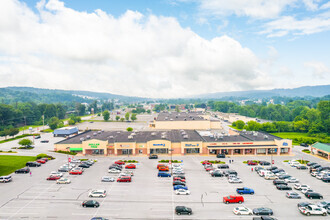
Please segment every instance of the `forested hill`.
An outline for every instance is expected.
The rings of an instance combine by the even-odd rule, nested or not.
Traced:
[[[262,90],[241,91],[231,92],[224,92],[205,94],[195,96],[192,98],[211,99],[217,99],[225,97],[234,97],[257,98],[268,98],[276,96],[297,97],[302,97],[306,96],[319,97],[325,96],[330,94],[330,85],[321,85],[319,86],[307,86],[290,89],[284,89]]]
[[[17,102],[24,102],[47,103],[57,103],[70,102],[75,101],[80,103],[85,102],[89,103],[96,99],[108,100],[109,99],[117,99],[122,101],[133,102],[144,100],[146,100],[145,98],[133,97],[117,95],[109,93],[103,93],[84,91],[62,90],[44,89],[29,87],[7,87],[5,88],[0,88],[0,102],[2,103],[9,104]]]

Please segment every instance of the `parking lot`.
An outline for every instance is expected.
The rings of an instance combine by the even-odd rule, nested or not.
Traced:
[[[249,187],[255,190],[255,195],[243,195],[245,200],[243,205],[249,208],[267,207],[272,209],[276,218],[281,219],[323,219],[328,217],[316,216],[305,217],[297,210],[297,202],[308,201],[303,194],[300,200],[289,199],[285,197],[286,191],[278,191],[270,180],[265,180],[255,172],[251,172],[251,167],[242,163],[242,161],[257,158],[249,157],[236,157],[223,159],[232,169],[236,170],[243,181],[241,184],[232,184],[228,182],[226,177],[211,177],[204,169],[200,162],[206,159],[214,159],[214,157],[189,156],[172,157],[176,160],[182,160],[186,178],[187,185],[192,195],[174,195],[171,178],[157,178],[157,168],[158,160],[150,160],[145,157],[131,157],[127,158],[111,157],[97,157],[98,161],[81,175],[70,176],[67,172],[64,176],[71,180],[71,184],[59,185],[52,181],[46,181],[47,177],[51,171],[55,170],[66,161],[66,155],[56,154],[57,159],[37,168],[32,168],[32,178],[27,174],[13,174],[13,182],[0,185],[0,219],[90,219],[96,216],[101,216],[110,219],[252,219],[252,216],[235,216],[232,211],[234,207],[241,206],[240,204],[224,204],[222,200],[223,196],[236,195],[236,187]],[[307,170],[299,170],[291,167],[282,161],[293,157],[274,157],[275,165],[281,168],[304,183],[310,185],[312,189],[322,194],[327,201],[330,197],[330,188],[329,183],[325,183],[310,176]],[[106,169],[117,159],[134,159],[139,161],[131,183],[115,182],[101,182],[101,177],[106,175],[115,177],[119,174],[109,174]],[[88,198],[88,193],[94,189],[103,189],[107,191],[107,197],[94,199],[100,202],[100,208],[82,208],[81,203]],[[173,213],[176,205],[182,205],[192,208],[194,214],[190,216],[178,216]],[[266,160],[270,161],[270,157],[257,157],[258,160]],[[234,163],[229,164],[228,159],[234,159]],[[169,159],[169,157],[160,157],[159,159]],[[321,159],[315,158],[315,162]]]

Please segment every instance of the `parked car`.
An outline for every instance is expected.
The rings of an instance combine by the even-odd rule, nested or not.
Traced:
[[[54,176],[53,175],[49,176],[46,180],[57,180],[61,178],[60,176]]]
[[[185,186],[187,184],[185,182],[179,181],[173,181],[173,186],[176,185],[181,185]]]
[[[208,164],[212,164],[211,165],[213,164],[208,161],[208,160],[206,160],[202,162],[202,165]]]
[[[217,154],[217,156],[215,157],[220,158],[226,158],[226,155],[224,154]]]
[[[175,190],[179,189],[183,189],[188,190],[188,187],[183,185],[174,185],[173,188]]]
[[[323,199],[323,197],[320,193],[312,192],[308,192],[304,194],[306,195],[305,196],[310,199]]]
[[[229,169],[229,165],[225,164],[221,164],[216,167],[219,169]]]
[[[87,164],[85,163],[80,164],[78,167],[87,168],[91,167]]]
[[[295,168],[302,170],[307,170],[309,168],[307,166],[301,165],[299,166],[298,166]]]
[[[298,193],[294,192],[290,191],[292,192],[287,192],[286,195],[287,198],[297,199],[301,199],[301,197]]]
[[[287,183],[298,183],[299,181],[299,180],[293,177],[290,177],[283,180]]]
[[[287,185],[287,183],[283,180],[273,180],[273,184],[276,185],[281,185],[279,184]]]
[[[32,161],[28,162],[26,162],[26,166],[29,167],[39,167],[42,165],[39,163],[34,161],[30,162]]]
[[[276,220],[278,219],[273,217],[267,216],[260,216],[258,217],[253,217],[253,220]]]
[[[237,172],[233,170],[225,170],[224,173],[225,176],[231,175],[229,174],[236,175],[237,177]]]
[[[158,155],[151,155],[150,154],[149,159],[158,159]]]
[[[294,184],[294,188],[298,190],[306,189],[310,189],[310,186],[309,186],[305,184]]]
[[[120,173],[122,171],[115,169],[110,169],[109,168],[108,173]]]
[[[82,203],[82,207],[95,207],[96,208],[100,206],[100,203],[94,200],[87,200]]]
[[[316,205],[322,208],[324,208],[328,206],[330,206],[330,201],[321,201],[323,202],[318,202]]]
[[[129,176],[121,176],[123,177],[119,177],[117,180],[117,182],[131,182],[131,177]]]
[[[67,172],[71,170],[67,167],[62,167],[58,169],[58,172]]]
[[[258,163],[254,161],[250,160],[248,160],[247,163],[247,165],[258,165]]]
[[[229,178],[228,182],[231,183],[242,183],[242,180],[241,179],[237,177],[232,177],[234,178]]]
[[[0,176],[0,183],[7,183],[12,181],[12,177],[9,175],[7,176]]]
[[[326,216],[327,214],[327,210],[323,208],[319,207],[315,205],[309,205],[305,207],[299,207],[299,211],[303,214],[308,216],[313,215],[321,215]]]
[[[279,190],[292,190],[292,187],[288,186],[289,185],[280,184],[275,186],[277,187],[276,188]]]
[[[237,207],[233,209],[233,213],[236,215],[251,215],[253,214],[252,210],[246,207]]]
[[[314,190],[306,188],[302,189],[301,192],[305,195],[307,193],[314,192]]]
[[[101,198],[106,197],[106,190],[93,190],[89,193],[89,197],[97,197]]]
[[[169,171],[169,167],[167,166],[161,166],[157,169],[160,171]]]
[[[56,183],[59,184],[68,184],[72,182],[68,179],[66,178],[65,178],[61,178],[57,180]]]
[[[210,174],[212,175],[210,176],[215,177],[223,177],[224,176],[222,172],[214,172]]]
[[[262,208],[257,208],[253,209],[253,214],[258,215],[273,215],[273,213],[272,209],[264,207],[260,207]]]
[[[291,177],[293,177],[291,175],[281,175],[277,177],[280,177],[278,178],[283,180]]]
[[[182,179],[186,179],[184,175],[175,175],[172,177],[178,177]]]
[[[274,180],[278,179],[278,176],[274,175],[266,175],[265,174],[264,179],[269,180]]]
[[[55,171],[53,171],[49,174],[51,175],[55,175],[58,176],[63,177],[63,173]]]
[[[124,165],[126,163],[120,160],[117,161],[116,161],[113,163],[120,165]]]
[[[230,195],[228,196],[223,197],[223,201],[225,204],[232,203],[240,203],[244,202],[244,200],[243,196]]]
[[[136,165],[134,164],[128,164],[130,165],[126,165],[125,168],[126,169],[136,169]]]
[[[21,173],[29,173],[30,171],[31,170],[27,167],[23,168],[22,168],[15,171],[16,174]]]
[[[40,164],[45,164],[47,162],[45,160],[39,159],[35,161],[38,162]]]
[[[259,161],[259,165],[266,166],[271,165],[271,163],[267,161]]]
[[[103,182],[113,182],[116,180],[112,177],[106,176],[103,176],[101,180]]]
[[[171,174],[168,172],[158,172],[158,177],[171,177]]]
[[[39,142],[44,143],[49,143],[49,140],[42,140]]]
[[[183,188],[175,190],[175,194],[178,195],[190,195],[190,191],[185,189],[181,189]]]
[[[323,177],[321,180],[324,182],[328,182],[326,183],[330,182],[330,176],[325,176],[327,177]]]
[[[309,205],[312,205],[312,203],[308,202],[301,202],[297,204],[298,208],[301,207],[305,207]]]
[[[237,188],[236,191],[238,194],[249,194],[253,195],[254,194],[254,190],[250,188],[244,187],[240,188]]]
[[[177,215],[188,214],[186,215],[191,215],[192,213],[192,209],[184,206],[176,206],[175,208],[175,212]]]
[[[309,162],[308,161],[307,166],[311,166],[316,164],[318,163],[313,162]]]
[[[71,175],[81,175],[83,172],[80,170],[72,170],[68,173]]]

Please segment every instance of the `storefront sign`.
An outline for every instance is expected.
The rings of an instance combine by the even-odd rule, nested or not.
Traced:
[[[130,147],[130,145],[120,145],[120,147]]]
[[[199,147],[199,144],[185,144],[186,147]]]
[[[245,142],[247,143],[242,143],[245,144],[253,144],[253,142]]]
[[[92,148],[96,148],[101,144],[97,143],[91,143],[87,145]]]
[[[153,146],[161,146],[165,147],[165,144],[153,144]]]
[[[283,145],[284,146],[288,146],[288,143],[287,142],[283,142],[282,146]]]
[[[139,145],[139,148],[143,148],[145,146],[143,145]]]

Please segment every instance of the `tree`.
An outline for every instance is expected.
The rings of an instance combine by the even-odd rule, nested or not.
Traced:
[[[122,123],[125,119],[124,118],[120,118],[120,119]]]
[[[84,105],[80,103],[76,103],[76,112],[77,112],[79,116],[81,116],[85,115],[86,108],[85,105]]]
[[[177,105],[176,104],[175,110],[176,112],[180,112],[179,106]]]
[[[244,126],[245,129],[249,131],[259,131],[261,126],[260,123],[253,121],[248,121],[247,124],[247,126]]]
[[[126,130],[130,132],[131,131],[133,131],[133,128],[132,127],[128,127]]]
[[[138,116],[136,114],[132,114],[131,117],[131,119],[133,122],[138,119],[137,118],[136,116]]]
[[[13,137],[14,136],[19,133],[19,129],[17,128],[10,128],[8,132],[8,135]]]
[[[149,115],[151,112],[151,110],[148,109],[147,112]]]
[[[294,129],[299,132],[307,132],[308,130],[309,124],[308,120],[304,119],[301,120],[293,122],[294,126]]]
[[[245,125],[244,121],[240,120],[237,120],[236,123],[236,127],[239,129],[243,129],[244,125]]]
[[[128,121],[130,117],[130,115],[128,111],[125,115],[126,122],[127,121]]]
[[[105,110],[102,114],[105,121],[108,121],[110,117],[110,114],[108,110]]]
[[[73,119],[69,119],[68,124],[70,125],[74,125],[76,123]]]
[[[48,124],[50,128],[50,129],[54,130],[58,127],[59,121],[60,120],[56,117],[52,117],[49,121]]]
[[[317,105],[317,109],[319,110],[321,117],[322,120],[326,120],[330,118],[330,101],[320,101]]]
[[[120,118],[121,117],[117,115],[116,117],[116,121],[118,121]]]
[[[32,144],[32,141],[29,139],[23,139],[19,141],[19,145],[24,146],[24,147],[28,146]]]

